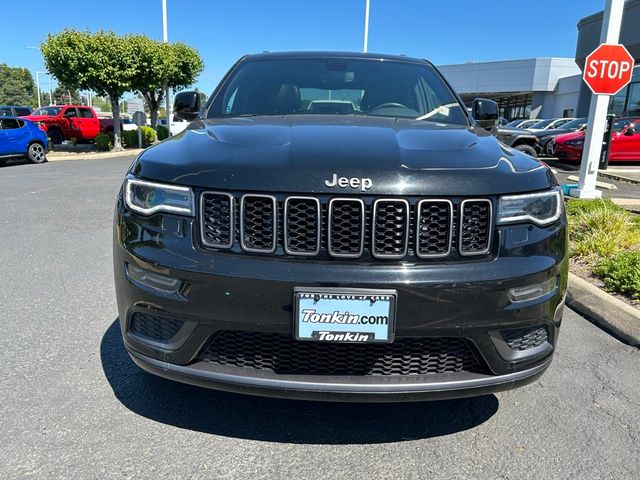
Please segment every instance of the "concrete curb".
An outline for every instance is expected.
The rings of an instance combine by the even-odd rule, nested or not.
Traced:
[[[581,314],[588,317],[601,327],[612,332],[621,339],[634,346],[640,347],[640,311],[609,294],[572,273],[569,274],[568,290],[566,304]]]
[[[640,185],[640,180],[628,177],[620,174],[610,172],[606,172],[599,171],[597,176],[604,178],[612,180],[616,180],[622,182],[636,185]]]
[[[50,162],[72,160],[84,160],[108,158],[137,155],[145,149],[132,149],[118,152],[103,152],[81,153],[66,153],[66,152],[58,154],[54,152],[50,152],[47,156],[47,160]]]

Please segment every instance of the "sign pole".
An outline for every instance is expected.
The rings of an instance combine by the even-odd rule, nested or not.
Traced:
[[[601,198],[602,192],[595,189],[603,135],[604,137],[609,100],[609,95],[594,95],[591,99],[584,148],[581,163],[579,182],[578,188],[570,191],[571,196],[579,198]],[[624,0],[606,0],[600,42],[602,44],[618,44],[624,5]]]

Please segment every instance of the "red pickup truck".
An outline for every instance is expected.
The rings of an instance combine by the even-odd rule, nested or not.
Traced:
[[[53,144],[59,144],[66,140],[74,138],[79,141],[94,140],[99,133],[110,133],[113,129],[113,119],[99,119],[92,107],[77,105],[55,105],[40,108],[24,118],[31,120],[40,126],[40,128],[46,131]]]

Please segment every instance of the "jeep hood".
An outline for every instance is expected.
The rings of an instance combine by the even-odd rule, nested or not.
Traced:
[[[339,177],[371,179],[372,187],[365,193],[380,195],[486,195],[546,189],[556,182],[549,169],[530,157],[502,145],[489,133],[477,127],[444,125],[431,122],[379,117],[351,116],[292,115],[205,120],[196,120],[183,132],[143,152],[132,166],[131,173],[145,179],[211,189],[297,193],[363,194],[362,189],[329,187],[324,184],[335,174]]]

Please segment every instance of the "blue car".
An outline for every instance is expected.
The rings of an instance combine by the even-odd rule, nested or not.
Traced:
[[[8,158],[21,157],[27,157],[32,163],[42,163],[46,162],[46,153],[48,149],[48,139],[46,133],[31,121],[21,118],[6,116],[0,118],[0,162]]]

